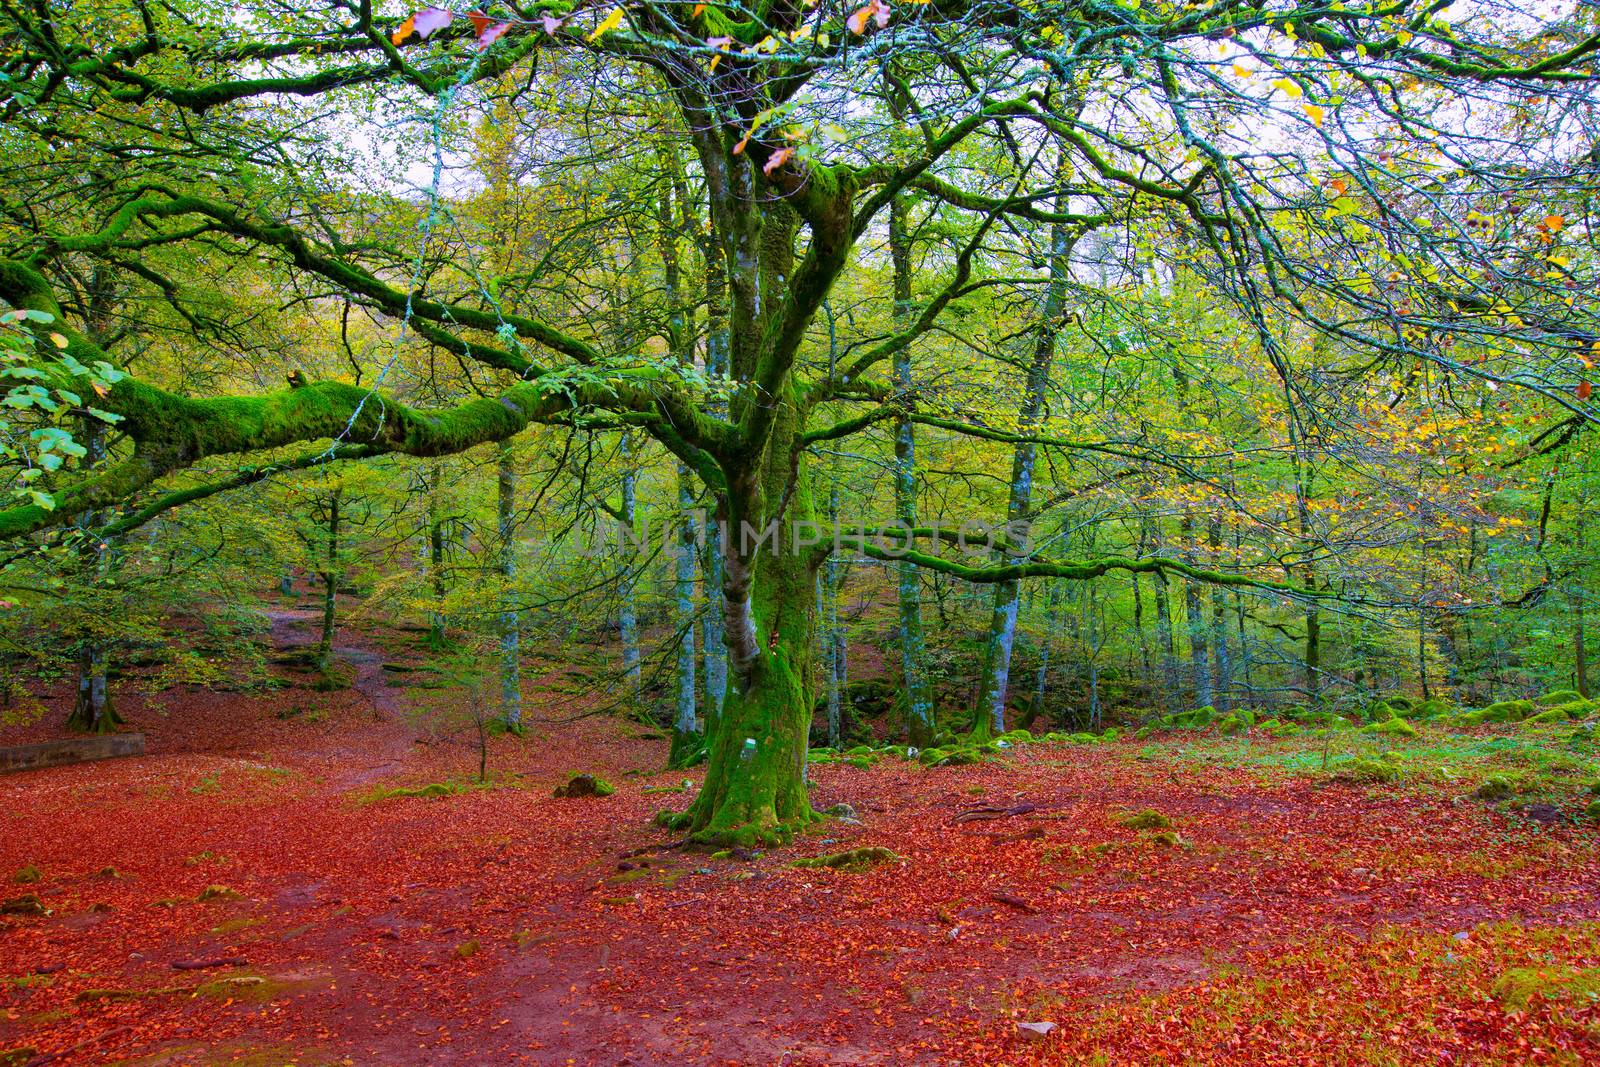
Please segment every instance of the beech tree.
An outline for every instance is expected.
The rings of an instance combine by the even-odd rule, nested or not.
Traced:
[[[499,4],[472,16],[326,0],[299,7],[104,0],[58,13],[50,4],[0,11],[0,94],[9,153],[46,165],[5,184],[0,293],[39,341],[26,367],[115,431],[101,467],[68,464],[0,511],[0,538],[41,540],[75,519],[136,500],[146,518],[238,480],[163,491],[163,480],[216,455],[263,455],[282,468],[389,454],[435,458],[514,436],[533,423],[581,423],[651,438],[698,478],[714,497],[728,694],[712,724],[705,784],[689,809],[669,822],[706,842],[780,841],[812,819],[804,775],[815,671],[816,573],[832,549],[805,536],[819,517],[805,469],[814,448],[890,424],[1183,471],[1191,461],[1132,437],[1052,438],[1033,424],[927,403],[905,360],[989,286],[995,265],[1012,261],[1011,227],[1099,231],[1131,261],[1150,240],[1232,302],[1281,377],[1297,449],[1318,431],[1315,374],[1359,363],[1527,389],[1587,420],[1586,360],[1593,262],[1567,239],[1567,212],[1526,210],[1530,187],[1556,186],[1577,212],[1594,173],[1592,116],[1581,106],[1600,41],[1582,10],[1545,17],[1490,4],[1451,24],[1430,1],[1354,7],[1219,0],[1199,5],[1016,3]],[[708,340],[697,364],[629,329],[593,329],[593,321],[638,310],[582,293],[564,313],[518,312],[486,285],[452,286],[433,236],[453,114],[492,85],[577,82],[595,114],[629,130],[650,100],[648,139],[680,148],[706,218]],[[378,383],[302,377],[279,389],[232,393],[147,379],[100,344],[62,279],[102,261],[130,271],[192,331],[225,344],[178,279],[182,262],[262,261],[328,307],[360,308],[504,385],[449,407],[420,407]],[[1310,601],[1328,594],[1264,564],[1222,570],[1168,555],[1057,557],[1003,534],[984,559],[962,553],[959,531],[883,520],[841,536],[854,552],[979,584],[1146,574],[1187,584],[1193,640],[1203,641],[1199,587],[1243,588]],[[427,113],[436,174],[417,217],[378,192],[333,212],[323,194],[339,184],[316,160],[331,128],[304,115],[351,116],[359,142],[405,106]],[[916,300],[899,290],[887,329],[835,361],[818,359],[817,314],[847,273],[898,241],[894,215],[914,195],[942,213]],[[1327,337],[1322,366],[1296,365],[1304,330]],[[1030,288],[1051,291],[1050,262],[1017,265]],[[538,267],[499,285],[541,285]]]

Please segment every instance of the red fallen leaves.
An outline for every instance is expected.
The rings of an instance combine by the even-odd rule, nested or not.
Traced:
[[[793,847],[748,864],[665,850],[630,859],[649,875],[613,885],[619,855],[668,840],[645,826],[662,797],[640,787],[682,780],[660,772],[665,746],[637,740],[627,725],[593,720],[553,730],[534,744],[497,740],[490,767],[523,772],[529,788],[359,804],[370,786],[435,781],[472,763],[465,747],[417,744],[397,725],[374,726],[359,698],[320,726],[273,719],[283,694],[170,702],[171,719],[139,721],[169,754],[0,779],[0,875],[32,862],[46,873],[36,888],[57,917],[7,921],[0,935],[0,977],[57,967],[50,984],[5,989],[0,1049],[26,1043],[84,1064],[141,1055],[201,1032],[209,1044],[322,1050],[361,1062],[550,1062],[827,1063],[853,1059],[946,1064],[1141,1062],[1273,1063],[1399,1061],[1515,1062],[1594,1058],[1580,1006],[1542,1003],[1516,1014],[1488,995],[1499,972],[1544,958],[1588,967],[1599,953],[1591,888],[1600,877],[1592,834],[1510,831],[1484,810],[1421,795],[1259,780],[1244,772],[1207,768],[1183,775],[1129,758],[1123,746],[1025,748],[1012,763],[933,771],[888,760],[867,772],[837,765],[813,768],[816,804],[852,803],[866,825],[823,824]],[[83,989],[170,987],[172,961],[233,958],[287,987],[261,1002],[172,995],[78,1005]],[[788,867],[792,858],[868,845],[888,846],[904,859],[856,874]],[[573,768],[596,770],[622,786],[612,798],[556,801],[547,792]],[[1152,806],[1171,818],[1189,847],[1162,848],[1116,818]],[[1018,1040],[1014,1023],[1045,1018],[1061,1028],[1038,1046]],[[242,893],[240,901],[193,902],[213,883]],[[1011,813],[1003,821],[958,819],[976,806]],[[1522,915],[1524,926],[1484,927],[1480,923]]]

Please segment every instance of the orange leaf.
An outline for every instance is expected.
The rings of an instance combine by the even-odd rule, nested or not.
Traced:
[[[486,14],[480,11],[473,11],[468,13],[468,18],[472,24],[475,35],[481,36],[487,28],[493,24],[494,20]]]
[[[1552,214],[1545,217],[1542,221],[1541,225],[1546,229],[1553,233],[1560,232],[1565,226],[1565,220],[1562,215]]]
[[[403,21],[393,34],[391,39],[393,44],[398,45],[402,43],[414,30],[415,22],[414,16],[410,16]]]
[[[784,147],[772,153],[768,160],[763,167],[763,173],[769,176],[775,171],[783,166],[794,154],[794,149],[790,147]]]
[[[1575,393],[1578,399],[1583,400],[1588,399],[1592,392],[1592,384],[1587,379],[1580,382],[1576,388]]]

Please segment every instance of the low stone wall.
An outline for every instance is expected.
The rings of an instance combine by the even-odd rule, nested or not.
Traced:
[[[0,747],[0,774],[4,774],[116,757],[142,755],[145,750],[143,733],[121,733],[24,745]]]

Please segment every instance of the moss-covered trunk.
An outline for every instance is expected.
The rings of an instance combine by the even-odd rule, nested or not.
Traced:
[[[723,530],[728,577],[724,584],[725,628],[729,635],[753,635],[752,657],[734,673],[722,712],[708,734],[708,769],[700,793],[687,811],[671,822],[706,843],[768,846],[786,841],[812,818],[804,777],[814,693],[815,579],[819,554],[793,537],[796,530],[815,530],[811,496],[797,468],[801,405],[790,388],[743,503],[730,509],[730,522]]]

